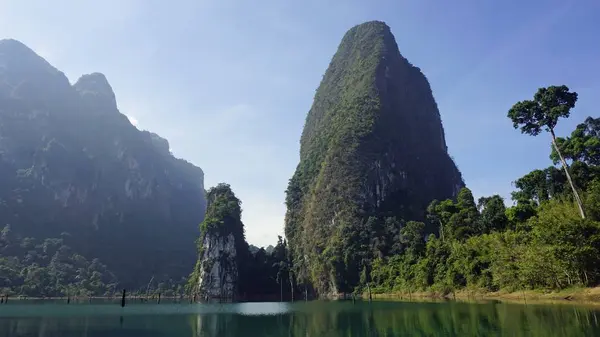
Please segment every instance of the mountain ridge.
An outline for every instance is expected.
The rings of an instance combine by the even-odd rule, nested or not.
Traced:
[[[172,154],[167,140],[151,132],[138,130],[118,108],[114,92],[105,76],[96,72],[81,76],[72,86],[64,74],[23,44],[15,40],[0,40],[0,170],[4,175],[0,179],[0,213],[13,234],[19,237],[52,238],[68,232],[64,244],[90,260],[97,257],[117,276],[122,285],[133,288],[144,285],[154,276],[156,280],[181,279],[188,275],[196,260],[195,246],[190,237],[196,237],[199,231],[198,224],[203,220],[206,203],[202,169]]]

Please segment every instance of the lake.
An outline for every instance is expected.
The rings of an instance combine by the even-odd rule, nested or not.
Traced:
[[[496,302],[478,303],[446,302],[408,302],[376,301],[372,303],[344,301],[322,301],[286,303],[188,304],[131,304],[123,308],[116,304],[73,304],[45,302],[39,305],[15,300],[11,303],[0,305],[0,337],[28,336],[47,337],[59,336],[64,337],[163,337],[268,337],[272,336],[305,337],[422,336],[562,336],[600,336],[599,308],[569,305],[511,304]]]

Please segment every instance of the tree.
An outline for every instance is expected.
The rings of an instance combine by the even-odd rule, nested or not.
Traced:
[[[483,233],[489,233],[496,230],[505,230],[508,224],[508,219],[506,215],[506,209],[503,198],[497,194],[490,197],[481,197],[478,201],[478,206],[481,215],[480,219],[481,227]]]
[[[480,215],[477,209],[471,190],[465,187],[458,192],[457,201],[454,205],[455,213],[452,214],[445,225],[450,238],[457,240],[463,240],[471,236],[480,234],[481,230],[479,220]]]
[[[574,107],[578,96],[576,92],[570,92],[567,86],[563,85],[561,86],[552,86],[545,88],[540,88],[534,96],[534,100],[527,100],[518,102],[508,111],[508,117],[512,120],[514,129],[520,128],[522,133],[536,136],[544,130],[550,133],[552,138],[552,143],[561,162],[577,203],[581,217],[585,218],[583,204],[569,173],[568,165],[563,156],[557,144],[556,137],[554,130],[559,118],[568,118],[570,114],[570,110]]]
[[[589,165],[600,166],[600,118],[587,117],[584,123],[579,124],[569,137],[564,138],[560,137],[556,139],[558,147],[565,158],[574,161],[580,161]],[[555,164],[559,162],[560,158],[557,151],[553,148],[550,156]]]
[[[562,171],[553,166],[551,166],[543,170],[537,169],[530,172],[513,182],[515,187],[520,190],[512,192],[512,199],[516,201],[523,201],[530,200],[534,201],[538,204],[560,195],[564,192],[567,181],[566,177]],[[573,173],[573,167],[571,167],[571,173]]]
[[[425,247],[425,240],[424,242],[425,235],[424,230],[426,225],[422,222],[410,221],[400,230],[400,242],[405,246],[405,252],[415,257],[422,253]]]
[[[443,242],[445,235],[444,232],[444,227],[449,221],[452,215],[458,212],[458,208],[457,207],[452,200],[448,199],[441,202],[437,200],[433,200],[427,208],[427,219],[434,227],[439,225],[439,236]]]
[[[283,301],[283,281],[285,278],[285,274],[290,272],[290,268],[289,261],[287,255],[287,246],[286,242],[282,237],[278,235],[278,242],[273,251],[273,256],[276,262],[272,266],[277,269],[276,280],[280,287],[280,301]],[[293,294],[293,286],[291,290]],[[292,282],[289,283],[292,284]]]

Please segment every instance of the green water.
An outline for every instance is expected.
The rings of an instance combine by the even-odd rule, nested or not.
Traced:
[[[156,337],[160,336],[181,337],[252,337],[285,336],[289,337],[428,336],[600,336],[600,311],[596,308],[561,305],[527,305],[496,303],[492,302],[479,304],[448,302],[440,303],[388,302],[358,303],[345,302],[253,303],[223,304],[133,304],[122,308],[116,304],[59,304],[55,303],[31,304],[16,301],[8,304],[0,305],[0,337],[26,336],[49,337],[97,337],[124,336],[131,337]]]

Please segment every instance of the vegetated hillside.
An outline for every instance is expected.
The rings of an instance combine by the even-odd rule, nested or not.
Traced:
[[[459,171],[448,154],[440,116],[428,82],[422,72],[403,57],[388,26],[384,22],[372,21],[354,27],[346,33],[321,82],[308,115],[301,138],[300,161],[287,189],[287,210],[285,231],[294,261],[298,282],[313,286],[321,295],[351,291],[360,283],[360,273],[367,275],[369,262],[378,256],[389,256],[399,252],[399,230],[407,220],[424,220],[427,206],[434,199],[454,198],[464,185]],[[426,227],[426,232],[437,232],[439,225]]]
[[[153,287],[162,282],[177,281],[188,275],[197,257],[193,238],[198,236],[198,225],[203,219],[206,204],[202,169],[171,155],[168,141],[148,131],[138,131],[118,109],[114,94],[104,75],[97,73],[82,76],[73,86],[63,74],[20,42],[13,40],[0,40],[0,215],[2,234],[0,264],[11,270],[0,277],[0,288],[10,288],[12,292],[33,295],[47,295],[64,293],[67,285],[96,278],[96,285],[80,284],[78,288],[95,293],[107,291],[109,283],[129,288],[145,288],[153,276]],[[40,285],[38,290],[29,290],[35,282]]]

